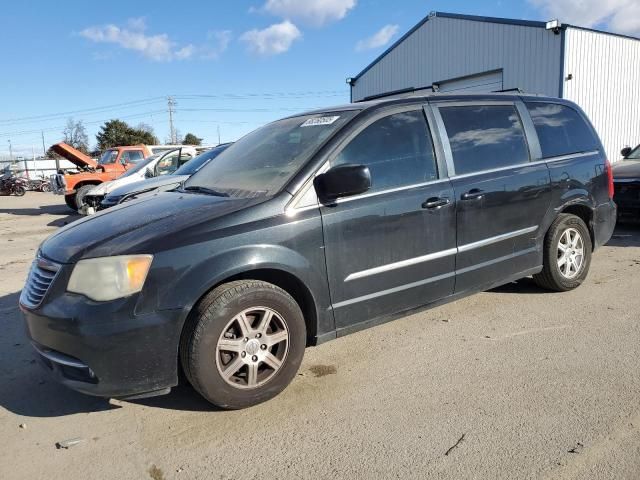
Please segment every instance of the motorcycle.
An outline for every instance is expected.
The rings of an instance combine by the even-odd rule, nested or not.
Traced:
[[[13,176],[8,176],[4,175],[6,176],[0,177],[0,194],[7,195],[24,196],[26,192],[28,186],[28,182],[24,179]]]
[[[28,189],[32,191],[49,192],[51,191],[51,184],[49,180],[43,178],[28,180]]]

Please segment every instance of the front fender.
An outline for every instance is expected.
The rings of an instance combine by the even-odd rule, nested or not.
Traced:
[[[151,294],[146,296],[139,305],[140,311],[151,310],[155,307],[161,310],[181,309],[183,323],[196,303],[211,289],[233,277],[253,271],[266,269],[286,273],[296,278],[305,286],[313,301],[317,322],[314,330],[320,335],[336,330],[331,312],[328,288],[324,268],[324,254],[321,248],[311,254],[311,258],[306,257],[300,253],[284,246],[256,244],[236,247],[202,259],[179,271],[173,270],[170,266],[170,262],[161,257],[154,259],[154,275],[148,280]]]

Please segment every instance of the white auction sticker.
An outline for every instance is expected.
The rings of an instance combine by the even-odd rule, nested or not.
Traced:
[[[329,125],[333,124],[336,120],[340,118],[340,116],[331,116],[327,117],[321,117],[311,118],[304,122],[301,126],[302,127],[316,126]]]

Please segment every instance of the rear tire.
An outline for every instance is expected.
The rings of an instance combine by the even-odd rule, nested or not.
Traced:
[[[85,185],[76,190],[75,202],[77,211],[80,211],[84,205],[84,198],[87,194],[88,192],[94,188],[95,188],[95,185]]]
[[[76,202],[76,194],[74,193],[75,194],[65,195],[65,197],[64,197],[66,205],[72,210],[77,213]]]
[[[24,196],[26,192],[26,190],[23,186],[17,185],[19,186],[14,187],[14,192],[13,190],[14,195],[18,196],[19,197]]]
[[[581,285],[586,278],[590,267],[592,252],[592,244],[589,231],[583,220],[575,215],[567,214],[560,214],[557,219],[553,222],[546,235],[544,243],[543,260],[543,268],[542,272],[533,276],[535,283],[541,287],[549,290],[562,292],[574,289]]]
[[[193,310],[182,334],[180,349],[180,358],[186,377],[194,388],[207,400],[218,407],[226,409],[237,409],[249,407],[266,401],[278,395],[294,378],[301,363],[306,345],[306,325],[300,307],[288,293],[276,286],[262,281],[245,280],[231,282],[218,287],[205,296]]]
[[[49,183],[43,183],[40,187],[40,191],[43,192],[49,192],[51,191],[51,187]]]

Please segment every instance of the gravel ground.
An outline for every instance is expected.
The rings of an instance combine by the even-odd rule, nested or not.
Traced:
[[[560,294],[541,291],[527,279],[309,349],[298,376],[285,392],[270,402],[248,410],[232,412],[215,411],[188,386],[180,387],[167,396],[135,401],[110,401],[84,396],[53,383],[35,361],[23,331],[17,301],[30,263],[41,240],[72,219],[59,197],[31,192],[22,198],[0,197],[0,434],[0,479],[96,478],[143,479],[346,478],[483,478],[640,479],[640,227],[619,228],[609,245],[596,252],[587,282],[576,291]],[[56,442],[78,438],[82,441],[69,448],[56,448]]]

